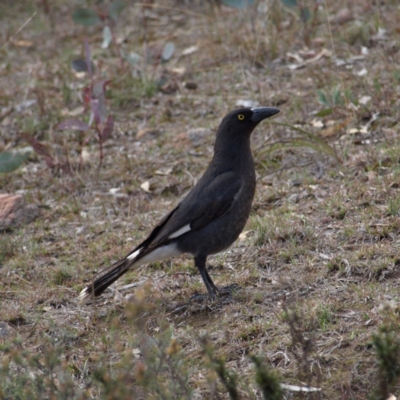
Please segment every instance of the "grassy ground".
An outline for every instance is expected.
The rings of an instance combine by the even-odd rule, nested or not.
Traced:
[[[2,379],[0,398],[197,398],[262,398],[254,382],[254,365],[249,356],[258,354],[285,384],[320,386],[321,392],[304,394],[286,391],[283,398],[365,399],[379,388],[386,390],[372,337],[385,325],[388,333],[381,335],[393,356],[398,351],[391,335],[399,332],[399,253],[400,173],[399,116],[400,51],[399,8],[397,1],[325,1],[315,10],[313,2],[303,2],[313,16],[304,24],[299,7],[284,7],[280,1],[260,2],[258,11],[212,7],[209,3],[171,0],[128,5],[113,30],[119,45],[101,49],[101,27],[85,28],[71,21],[71,14],[82,2],[50,2],[46,13],[46,2],[1,2],[0,151],[26,146],[20,132],[35,136],[63,161],[67,152],[73,170],[71,174],[49,169],[41,157],[34,155],[16,172],[0,175],[0,192],[22,193],[28,202],[41,206],[41,217],[31,224],[0,235]],[[189,302],[190,296],[206,291],[189,256],[141,268],[118,281],[94,305],[80,306],[75,297],[98,270],[124,255],[146,236],[154,224],[193,186],[212,156],[213,133],[225,113],[244,100],[281,108],[281,114],[269,123],[262,123],[252,137],[259,183],[251,217],[243,235],[227,252],[210,258],[210,272],[218,286],[239,285],[234,295],[212,305]],[[98,77],[112,80],[107,91],[108,104],[116,122],[112,138],[105,143],[103,164],[97,177],[99,150],[94,134],[84,147],[84,162],[79,169],[80,149],[75,134],[56,131],[55,126],[70,115],[86,116],[79,94],[89,78],[76,76],[70,62],[84,55],[83,38],[87,37]],[[237,396],[223,385],[218,378],[218,361],[238,377]],[[135,67],[120,61],[118,50],[134,52],[143,57]],[[165,42],[175,43],[175,52],[168,62],[159,61]],[[400,386],[394,378],[390,390],[397,394]]]

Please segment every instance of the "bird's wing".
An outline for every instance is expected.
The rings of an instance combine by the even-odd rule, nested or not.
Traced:
[[[149,246],[153,247],[151,245],[154,240],[159,234],[162,229],[168,224],[168,222],[172,216],[177,210],[179,208],[180,204],[178,204],[174,209],[164,216],[156,227],[155,227],[147,238],[135,248],[131,251],[131,253],[126,257],[131,257],[136,254],[135,253],[139,254],[139,251],[140,253],[142,249],[148,248]]]
[[[135,253],[143,255],[148,252],[143,250],[157,247],[192,230],[200,229],[226,213],[231,207],[235,199],[238,195],[242,187],[242,181],[234,172],[226,172],[226,173],[216,176],[210,183],[199,188],[195,187],[181,203],[161,220],[144,242],[132,251],[131,256]]]
[[[228,172],[218,176],[205,188],[203,192],[198,195],[197,199],[191,199],[191,203],[188,211],[182,211],[189,215],[187,215],[191,230],[202,228],[216,219],[220,217],[228,211],[239,194],[242,187],[242,181],[234,172]]]

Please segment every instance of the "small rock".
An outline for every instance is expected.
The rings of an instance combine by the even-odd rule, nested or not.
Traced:
[[[135,358],[139,358],[141,354],[141,350],[138,348],[136,348],[132,350],[132,354],[133,354]]]
[[[128,293],[130,294],[125,295],[124,299],[126,300],[124,301],[131,303],[135,303],[136,299],[135,295],[132,293]]]
[[[372,100],[371,96],[363,96],[359,98],[359,103],[363,105],[365,105]]]
[[[114,303],[118,305],[119,305],[123,304],[125,300],[123,296],[117,291],[115,294],[114,299]]]
[[[0,338],[5,338],[7,337],[15,334],[14,330],[10,325],[3,321],[0,321]]]
[[[243,107],[257,107],[259,106],[259,102],[255,101],[256,100],[246,99],[240,99],[236,101],[236,106]]]
[[[299,194],[295,193],[294,193],[289,196],[288,201],[291,203],[296,203],[298,202],[300,198]]]
[[[39,216],[39,208],[35,205],[26,205],[23,198],[19,195],[5,194],[0,194],[0,230],[4,230],[17,227],[31,222]]]
[[[342,25],[343,24],[354,19],[354,17],[351,11],[351,10],[345,8],[345,9],[338,10],[340,11],[331,19],[331,23],[334,24]]]

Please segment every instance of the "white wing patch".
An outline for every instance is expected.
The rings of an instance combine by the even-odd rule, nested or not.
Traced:
[[[168,238],[168,239],[172,239],[180,236],[184,234],[185,233],[189,232],[191,229],[190,224],[188,224],[179,229],[175,232],[171,234]]]
[[[141,248],[137,250],[125,258],[128,258],[126,259],[131,260],[137,257],[138,256],[142,249],[143,248]]]
[[[182,253],[177,247],[175,243],[171,243],[164,246],[159,247],[147,254],[142,258],[137,261],[137,262],[133,264],[134,267],[144,264],[156,262],[173,257],[181,255]]]

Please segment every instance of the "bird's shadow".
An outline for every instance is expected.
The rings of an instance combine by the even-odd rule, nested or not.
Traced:
[[[231,285],[220,288],[219,287],[218,296],[211,300],[208,294],[196,294],[192,296],[185,302],[179,303],[174,305],[173,309],[168,310],[170,315],[179,315],[184,313],[188,313],[193,314],[207,312],[214,312],[235,301],[236,295],[242,288],[238,284],[233,284]]]

